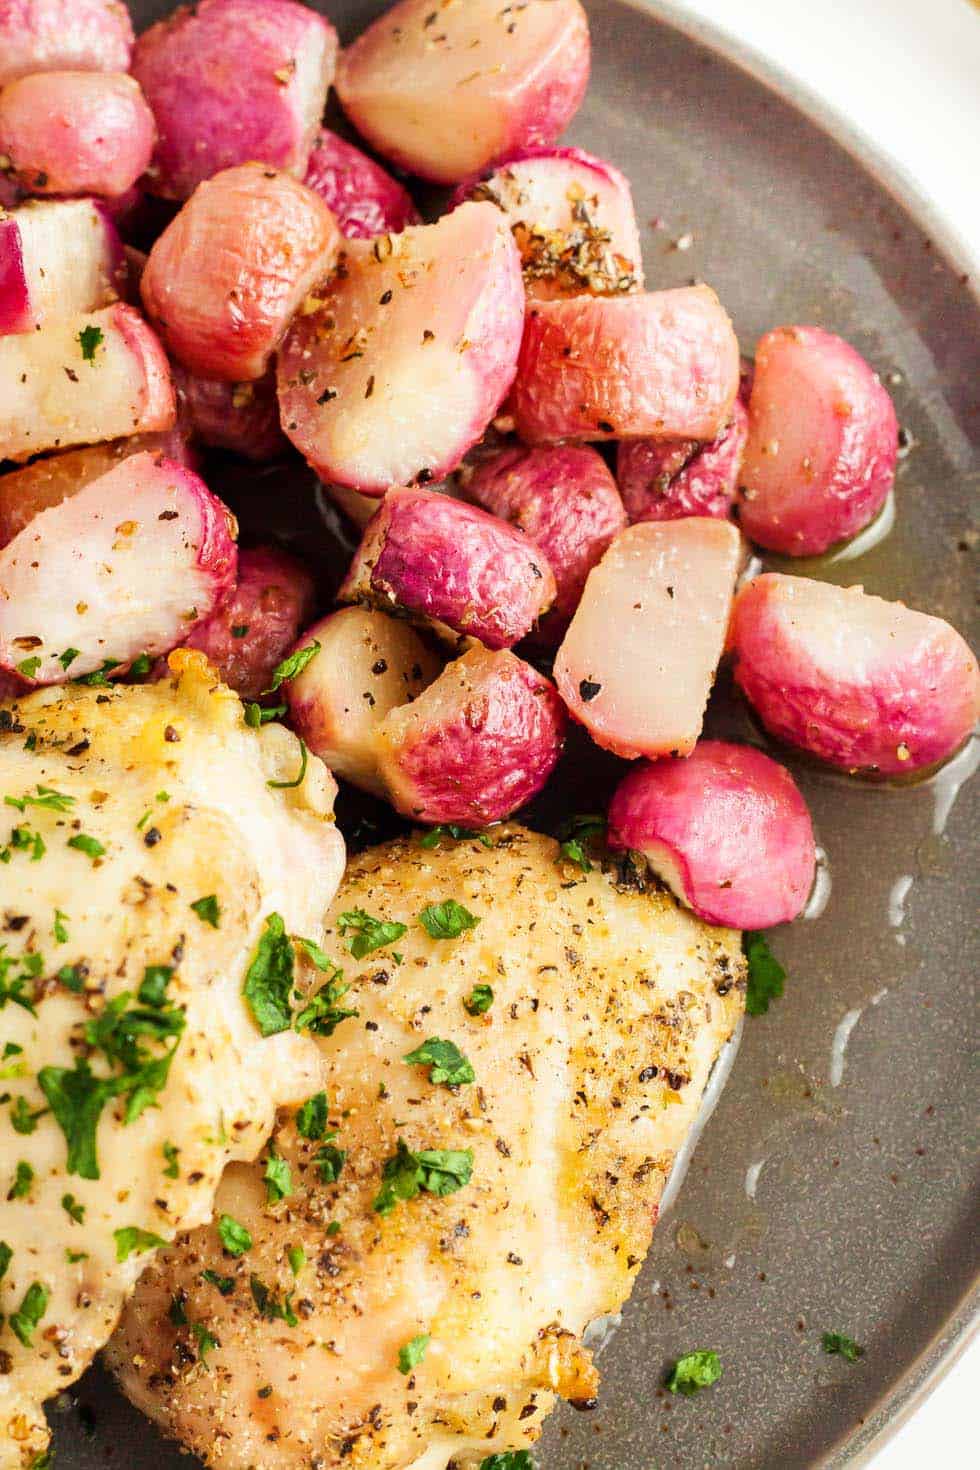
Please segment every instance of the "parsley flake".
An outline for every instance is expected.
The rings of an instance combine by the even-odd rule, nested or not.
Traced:
[[[382,1185],[373,1203],[374,1211],[385,1216],[392,1213],[399,1201],[409,1201],[423,1191],[442,1196],[454,1193],[468,1184],[472,1176],[473,1150],[426,1150],[416,1153],[408,1149],[403,1139],[399,1138],[396,1153],[385,1162],[382,1172]]]
[[[398,1371],[404,1375],[411,1373],[416,1366],[423,1361],[431,1338],[430,1334],[418,1334],[400,1348],[398,1355]]]
[[[91,324],[86,326],[78,333],[78,337],[83,359],[88,362],[94,364],[95,356],[98,347],[103,343],[104,337],[103,330],[99,327]]]
[[[334,1183],[339,1179],[347,1157],[347,1151],[339,1148],[331,1141],[337,1137],[336,1133],[331,1133],[327,1135],[328,1140],[317,1152],[314,1158],[322,1182],[329,1184]]]
[[[27,679],[32,679],[41,667],[42,660],[38,655],[33,655],[17,663],[16,668],[17,672]]]
[[[533,1461],[529,1452],[525,1450],[496,1453],[483,1459],[478,1470],[534,1470]]]
[[[716,1382],[722,1376],[722,1367],[718,1353],[713,1350],[695,1350],[679,1358],[671,1370],[666,1381],[666,1386],[671,1392],[689,1396]]]
[[[403,1060],[410,1065],[430,1065],[429,1081],[434,1085],[442,1084],[448,1088],[471,1083],[475,1080],[475,1073],[470,1062],[454,1043],[433,1037],[423,1042],[421,1046],[404,1056]]]
[[[204,1269],[201,1274],[202,1280],[214,1286],[223,1298],[234,1292],[235,1284],[234,1278],[222,1275],[210,1269]]]
[[[69,916],[59,909],[56,909],[54,921],[52,930],[55,941],[59,944],[66,943],[69,938],[69,933],[66,926]]]
[[[8,1201],[24,1198],[28,1196],[35,1176],[34,1171],[30,1164],[22,1160],[16,1164],[14,1180],[7,1194]]]
[[[492,1006],[494,998],[494,993],[491,986],[485,983],[477,983],[473,988],[469,996],[464,1001],[464,1007],[471,1016],[475,1016],[486,1013]]]
[[[179,1178],[178,1156],[180,1151],[172,1142],[166,1141],[162,1146],[162,1152],[168,1166],[163,1169],[163,1176],[174,1179]]]
[[[116,1248],[116,1257],[118,1262],[124,1262],[133,1254],[143,1254],[150,1250],[166,1247],[167,1242],[155,1233],[133,1226],[128,1226],[113,1231]]]
[[[10,1327],[24,1347],[29,1348],[33,1347],[33,1333],[46,1313],[49,1299],[48,1289],[36,1280],[27,1290],[17,1311],[11,1314],[9,1321]]]
[[[212,894],[201,898],[191,903],[190,907],[202,922],[217,930],[220,926],[220,907],[216,895]]]
[[[328,1112],[328,1099],[325,1091],[321,1091],[310,1098],[296,1111],[296,1126],[300,1136],[315,1141],[323,1138],[327,1128]]]
[[[270,1151],[265,1167],[264,1176],[267,1192],[267,1203],[276,1203],[288,1197],[291,1192],[291,1173],[288,1161]]]
[[[435,825],[421,837],[419,844],[423,849],[431,850],[439,846],[443,837],[449,837],[456,841],[474,839],[478,841],[486,848],[493,848],[494,844],[492,838],[487,832],[476,829],[467,828],[454,823]]]
[[[298,1320],[292,1308],[293,1292],[289,1292],[282,1301],[259,1277],[253,1274],[250,1278],[250,1287],[252,1296],[260,1316],[267,1321],[281,1320],[289,1326],[295,1328],[298,1324]]]
[[[351,930],[353,935],[349,942],[349,951],[355,959],[360,959],[375,951],[398,941],[406,932],[407,925],[398,922],[383,920],[370,915],[360,908],[340,914],[338,925],[340,933],[345,936]]]
[[[308,748],[303,740],[299,739],[301,754],[300,768],[296,778],[288,781],[267,780],[266,785],[271,789],[293,789],[301,786],[305,778],[308,766]]]
[[[218,1224],[218,1232],[224,1250],[233,1256],[239,1257],[252,1248],[253,1240],[249,1231],[232,1217],[224,1213],[220,1218]]]
[[[481,921],[455,900],[451,898],[438,903],[427,905],[419,915],[419,921],[432,939],[451,939],[457,937],[467,930],[475,928]]]
[[[243,988],[243,995],[261,1035],[267,1037],[288,1029],[293,1021],[290,999],[293,983],[295,955],[282,918],[275,912],[266,917],[265,926],[247,971]]]
[[[247,726],[256,729],[280,717],[287,712],[286,704],[264,708],[255,702],[247,702],[244,706],[244,719]]]
[[[306,1254],[302,1247],[296,1246],[288,1248],[287,1257],[294,1277],[298,1276],[305,1265],[307,1260]]]
[[[823,1332],[821,1342],[822,1348],[825,1354],[842,1356],[847,1362],[855,1363],[864,1353],[864,1348],[849,1337],[844,1334],[833,1332]]]
[[[14,1254],[12,1249],[6,1241],[0,1241],[0,1282],[4,1278]]]
[[[204,1324],[197,1322],[190,1323],[191,1331],[197,1344],[199,1361],[202,1365],[206,1365],[208,1353],[220,1346],[219,1340],[208,1330]]]
[[[293,1027],[298,1031],[307,1030],[316,1035],[332,1036],[341,1021],[359,1016],[359,1010],[343,1007],[337,1004],[350,989],[350,985],[343,982],[343,973],[338,968],[334,974],[310,999],[296,1017]]]
[[[565,860],[576,863],[585,873],[591,872],[593,866],[589,854],[590,839],[604,836],[607,824],[605,818],[598,814],[574,815],[565,821],[559,829],[560,855]]]
[[[80,1224],[84,1223],[84,1219],[86,1207],[78,1203],[73,1194],[67,1193],[62,1196],[61,1203],[62,1207],[73,1221]]]
[[[764,935],[757,931],[746,931],[742,938],[742,948],[748,964],[748,975],[746,995],[746,1011],[749,1015],[758,1016],[768,1012],[770,1001],[782,997],[786,972],[772,954]]]
[[[104,855],[106,850],[103,844],[93,837],[83,833],[79,833],[69,839],[67,843],[67,847],[80,851],[90,858],[93,862]]]
[[[310,643],[295,651],[277,665],[273,671],[269,688],[263,692],[267,694],[276,692],[284,682],[292,680],[302,672],[321,649],[321,645],[315,638]]]

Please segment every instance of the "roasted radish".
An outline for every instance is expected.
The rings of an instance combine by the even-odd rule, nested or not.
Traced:
[[[122,243],[115,228],[102,210],[90,200],[28,202],[6,217],[0,214],[0,335],[33,331],[48,321],[102,308],[118,299],[126,289],[127,271]]]
[[[115,197],[126,194],[145,170],[150,159],[156,135],[153,115],[133,77],[119,73],[53,71],[25,77],[6,86],[0,93],[0,155],[5,156],[7,172],[28,194],[73,196],[92,195]]]
[[[375,21],[339,59],[336,84],[342,105],[356,128],[378,151],[408,171],[439,183],[457,183],[515,150],[554,142],[577,111],[587,86],[590,66],[589,32],[585,14],[578,0],[535,0],[502,8],[495,0],[475,0],[433,8],[429,0],[401,0]]]
[[[378,773],[377,729],[388,713],[416,699],[439,674],[443,663],[412,627],[379,611],[349,606],[330,614],[301,635],[296,649],[320,647],[301,672],[282,686],[288,704],[290,724],[315,754],[319,755],[333,773],[378,796],[387,794]]]
[[[255,160],[302,178],[333,74],[338,40],[331,24],[307,6],[290,0],[201,0],[195,6],[183,6],[147,30],[136,43],[132,72],[141,84],[158,121],[159,139],[148,180],[154,192],[168,198],[186,199],[199,183],[230,167]]]
[[[280,426],[275,376],[272,369],[255,382],[233,383],[196,376],[177,365],[173,373],[179,408],[195,439],[204,445],[231,450],[252,461],[261,462],[273,459],[289,448]]]
[[[898,447],[898,424],[890,397],[867,362],[841,338],[813,326],[782,327],[767,334],[758,344],[749,410],[750,429],[739,482],[738,520],[750,539],[770,550],[800,556],[817,554],[859,532],[879,512],[893,483]]]
[[[976,659],[962,637],[944,620],[865,593],[860,587],[844,588],[808,579],[766,573],[742,588],[735,602],[730,631],[736,681],[766,728],[779,738],[847,771],[887,775],[904,775],[947,759],[968,737],[980,712],[980,677]]]
[[[507,648],[524,636],[555,599],[555,578],[542,551],[520,531],[484,511],[434,491],[403,489],[390,492],[369,524],[338,595],[342,601],[367,603],[388,611],[401,609],[451,632],[474,637],[491,649]]]
[[[624,757],[688,755],[700,735],[704,712],[724,645],[735,580],[741,557],[741,538],[732,523],[712,518],[692,517],[669,522],[646,522],[621,533],[589,576],[579,606],[555,660],[555,677],[559,692],[573,716],[585,726],[596,743]]]
[[[236,568],[235,523],[229,511],[191,470],[147,453],[130,458],[58,506],[41,513],[0,552],[0,668],[44,685],[116,668],[122,673],[137,656],[163,654],[183,641],[192,627],[207,617],[234,586]]]
[[[342,233],[349,238],[371,238],[389,233],[397,233],[420,221],[413,201],[403,186],[365,154],[335,133],[321,128],[311,152],[305,178],[307,186],[317,192],[334,214]]]
[[[20,77],[43,72],[71,69],[124,73],[129,69],[133,38],[133,31],[127,7],[118,0],[4,0],[0,5],[0,88]]]
[[[485,510],[519,528],[544,552],[556,580],[556,595],[552,609],[543,619],[537,635],[547,642],[558,642],[577,606],[589,572],[601,558],[615,535],[626,526],[626,514],[614,480],[599,452],[587,446],[558,446],[530,450],[509,448],[481,461],[465,480],[466,495]]]
[[[478,178],[461,185],[453,199],[457,203],[467,198],[492,202],[505,214],[521,253],[528,299],[543,299],[586,292],[597,294],[621,294],[643,288],[643,276],[639,235],[629,182],[616,167],[577,148],[540,149],[518,152]]]
[[[322,296],[321,310],[299,315],[286,338],[278,363],[280,403],[284,430],[322,479],[381,496],[390,486],[438,480],[454,469],[488,424],[513,380],[523,322],[524,296],[518,251],[499,211],[485,203],[464,205],[432,225],[349,245],[343,269]]]
[[[558,761],[564,738],[565,714],[554,688],[546,678],[510,652],[474,648],[456,660],[413,702],[390,711],[376,732],[379,774],[391,801],[402,815],[426,823],[455,823],[479,827],[506,818],[543,788]]]
[[[815,876],[816,852],[809,811],[790,773],[756,748],[716,741],[700,741],[688,758],[639,763],[626,775],[615,792],[609,810],[608,840],[611,849],[638,851],[685,905],[708,923],[742,929],[762,929],[797,918],[806,902]]]
[[[528,311],[518,369],[510,400],[518,434],[532,445],[571,439],[655,438],[714,439],[728,422],[739,383],[739,347],[730,321],[714,292],[705,285],[620,297],[581,296],[534,303]]]
[[[175,399],[167,359],[156,336],[135,309],[118,303],[101,311],[50,323],[40,331],[0,338],[0,458],[25,459],[42,451],[168,429],[175,423]]]
[[[647,439],[623,441],[617,450],[617,480],[630,521],[666,520],[689,516],[729,517],[736,494],[739,474],[748,435],[748,414],[740,399],[736,398],[732,406],[731,420],[716,439],[706,445],[691,441]]]
[[[253,381],[263,376],[289,322],[315,283],[332,270],[340,237],[334,217],[315,193],[287,174],[254,162],[224,171],[201,185],[153,246],[141,282],[142,297],[170,352],[195,375],[232,382]]]

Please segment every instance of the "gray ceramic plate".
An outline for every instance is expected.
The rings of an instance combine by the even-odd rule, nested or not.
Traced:
[[[967,1334],[976,1257],[975,1121],[978,1101],[974,1043],[976,803],[960,786],[971,764],[969,751],[933,781],[905,791],[859,786],[793,762],[829,857],[829,893],[820,912],[775,937],[774,946],[790,973],[786,995],[766,1017],[748,1021],[737,1063],[619,1327],[600,1354],[605,1387],[596,1413],[556,1413],[541,1444],[546,1470],[687,1470],[710,1465],[772,1470],[858,1463]],[[616,161],[633,181],[651,287],[709,280],[732,312],[743,345],[780,321],[814,321],[846,336],[876,365],[890,387],[914,446],[901,465],[894,530],[861,556],[816,571],[941,614],[969,634],[971,618],[969,504],[978,482],[980,312],[970,288],[914,198],[831,118],[813,122],[814,105],[704,27],[696,32],[665,8],[592,0],[594,79],[570,140]],[[114,1463],[130,1470],[176,1470],[181,1461],[95,1372],[55,1411],[60,1466],[83,1470]],[[221,486],[243,513],[246,528],[327,552],[309,518],[310,486],[275,473],[275,509],[268,511],[270,475],[249,494],[239,467]],[[709,1346],[721,1351],[725,1377],[695,1400],[676,1400],[659,1389],[666,1362],[686,1349]],[[375,0],[321,4],[348,38],[383,7]],[[867,1347],[857,1366],[821,1354],[820,1333],[843,1330]],[[713,729],[753,734],[723,690],[712,711]],[[140,23],[166,12],[166,0],[132,5]]]

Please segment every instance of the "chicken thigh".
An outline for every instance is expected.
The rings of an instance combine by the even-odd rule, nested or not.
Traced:
[[[0,1302],[0,1466],[14,1470],[42,1463],[48,1436],[40,1404],[76,1379],[113,1330],[123,1302],[154,1248],[210,1218],[214,1192],[228,1161],[254,1159],[273,1125],[276,1104],[305,1098],[317,1075],[318,1053],[310,1037],[274,1024],[262,1004],[290,931],[317,940],[343,869],[344,847],[333,820],[334,781],[320,761],[310,758],[300,785],[295,778],[303,754],[297,738],[279,726],[248,729],[240,702],[198,652],[173,654],[169,680],[139,687],[51,687],[0,708]],[[303,978],[287,964],[276,972],[285,988]]]
[[[111,1363],[130,1399],[210,1466],[231,1470],[431,1470],[480,1464],[490,1454],[531,1445],[557,1395],[589,1402],[599,1379],[581,1335],[590,1321],[625,1301],[648,1248],[660,1197],[677,1151],[693,1122],[712,1064],[741,1017],[745,979],[737,932],[706,927],[630,865],[586,870],[563,859],[555,841],[509,825],[486,839],[414,838],[392,842],[354,859],[328,919],[325,956],[334,966],[316,1000],[322,1081],[303,1107],[283,1113],[263,1162],[227,1169],[215,1205],[224,1222],[183,1234],[143,1275],[108,1351]]]

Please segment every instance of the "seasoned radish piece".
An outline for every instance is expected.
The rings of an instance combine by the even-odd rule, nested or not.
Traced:
[[[28,692],[31,686],[16,676],[0,670],[0,705],[12,702]]]
[[[344,236],[350,238],[371,238],[388,233],[398,233],[420,221],[413,201],[402,185],[365,154],[335,133],[321,129],[313,146],[304,182],[318,194],[332,211]]]
[[[155,113],[160,135],[148,181],[153,192],[171,199],[187,199],[201,182],[230,167],[256,160],[302,178],[319,124],[336,59],[337,39],[333,26],[307,6],[290,0],[202,0],[193,6],[183,6],[144,32],[136,43],[132,69]]]
[[[207,446],[231,450],[252,461],[261,462],[273,459],[289,448],[280,426],[275,376],[271,369],[255,382],[233,383],[196,376],[177,365],[173,373],[179,407],[195,439]]]
[[[731,421],[716,439],[709,443],[648,439],[623,441],[617,449],[617,480],[630,521],[667,520],[690,516],[729,517],[736,494],[739,472],[748,435],[748,414],[740,399],[733,402]]]
[[[494,0],[468,0],[465,4],[433,6],[426,0],[399,0],[340,55],[336,84],[341,103],[357,129],[379,152],[412,173],[442,184],[456,183],[519,148],[553,143],[575,115],[584,95],[591,65],[588,23],[579,0],[529,0],[525,4],[502,7]]]
[[[144,304],[172,354],[193,373],[230,382],[253,381],[263,376],[287,326],[314,284],[333,269],[340,237],[334,217],[316,194],[287,174],[254,162],[224,171],[201,185],[153,246],[140,283]]]
[[[581,296],[535,303],[528,312],[517,374],[510,400],[518,434],[528,443],[556,442],[568,438],[596,440],[645,437],[713,440],[729,421],[739,382],[739,347],[730,321],[714,292],[706,285],[618,297]]]
[[[712,518],[694,517],[668,522],[646,522],[621,533],[589,576],[580,604],[555,660],[555,676],[559,691],[572,715],[584,725],[596,743],[624,757],[686,755],[695,747],[724,641],[741,554],[741,537],[732,523]]]
[[[166,355],[152,330],[134,308],[118,303],[100,311],[50,323],[38,332],[0,337],[0,458],[24,459],[43,451],[171,428],[176,418],[175,399]]]
[[[566,722],[563,707],[550,681],[511,652],[473,648],[447,666],[439,677],[411,704],[392,710],[377,729],[378,770],[391,801],[402,816],[432,824],[450,822],[479,827],[506,818],[545,787],[561,753]]]
[[[511,646],[524,636],[554,601],[556,590],[553,572],[539,547],[516,528],[481,510],[434,491],[403,489],[390,491],[369,524],[338,594],[340,601],[368,603],[389,611],[399,608],[457,634],[475,637],[487,647],[498,649]]]
[[[551,611],[545,615],[537,632],[543,642],[558,642],[577,606],[589,572],[601,558],[614,537],[628,522],[614,479],[599,453],[588,446],[559,446],[536,449],[506,449],[480,462],[466,482],[466,494],[485,510],[519,528],[544,552],[556,580],[556,597]]]
[[[846,341],[817,327],[793,326],[772,330],[758,343],[749,409],[750,428],[739,484],[738,519],[749,538],[769,550],[800,556],[820,554],[833,544],[852,537],[873,519],[886,499],[893,482],[898,450],[898,425],[891,398],[870,366]]]
[[[322,479],[381,496],[392,485],[438,480],[453,470],[486,427],[512,383],[525,313],[519,254],[505,222],[493,206],[483,203],[464,205],[436,223],[349,247],[344,269],[323,295],[321,310],[298,316],[286,338],[278,363],[282,423],[286,433]]]
[[[115,228],[104,212],[90,200],[68,201],[30,201],[0,220],[0,335],[33,331],[47,321],[99,309],[118,299],[125,289],[128,272],[122,243]]]
[[[191,470],[147,453],[128,459],[60,505],[41,513],[0,552],[0,667],[46,685],[94,672],[110,660],[123,670],[136,656],[164,654],[183,641],[192,625],[206,618],[234,586],[236,569],[235,524],[232,514]]]
[[[625,775],[609,806],[608,842],[611,849],[639,851],[680,901],[709,924],[744,929],[763,929],[796,919],[807,901],[815,876],[816,853],[810,813],[790,773],[756,748],[716,741],[700,741],[688,758],[642,762]]]
[[[151,156],[156,134],[154,118],[137,82],[127,74],[75,71],[51,72],[25,77],[4,87],[0,95],[0,151],[9,161],[8,172],[24,190],[33,194],[122,196],[144,172]]]
[[[860,587],[844,588],[804,578],[767,573],[746,584],[735,601],[729,638],[735,661],[735,679],[766,728],[775,736],[847,771],[901,776],[947,759],[968,737],[980,712],[980,679],[976,658],[958,632],[941,619],[865,593]]]
[[[197,624],[184,646],[204,652],[228,686],[247,699],[255,699],[270,687],[273,672],[295,643],[300,630],[313,613],[314,585],[309,571],[293,557],[271,546],[240,551],[238,559],[237,581],[233,591],[205,620]]]
[[[539,149],[518,152],[478,178],[461,185],[453,199],[457,203],[465,199],[488,200],[504,212],[521,253],[528,299],[543,299],[586,292],[602,295],[621,294],[643,288],[640,240],[629,182],[616,167],[577,148]]]
[[[133,32],[127,6],[119,0],[0,0],[0,88],[20,77],[43,72],[72,69],[123,73],[129,69],[133,38]]]
[[[298,640],[297,649],[319,641],[320,649],[301,672],[283,685],[291,726],[333,772],[361,788],[384,798],[386,791],[378,773],[376,731],[389,712],[416,699],[438,675],[443,663],[412,627],[379,611],[349,606],[327,616],[306,631]]]

